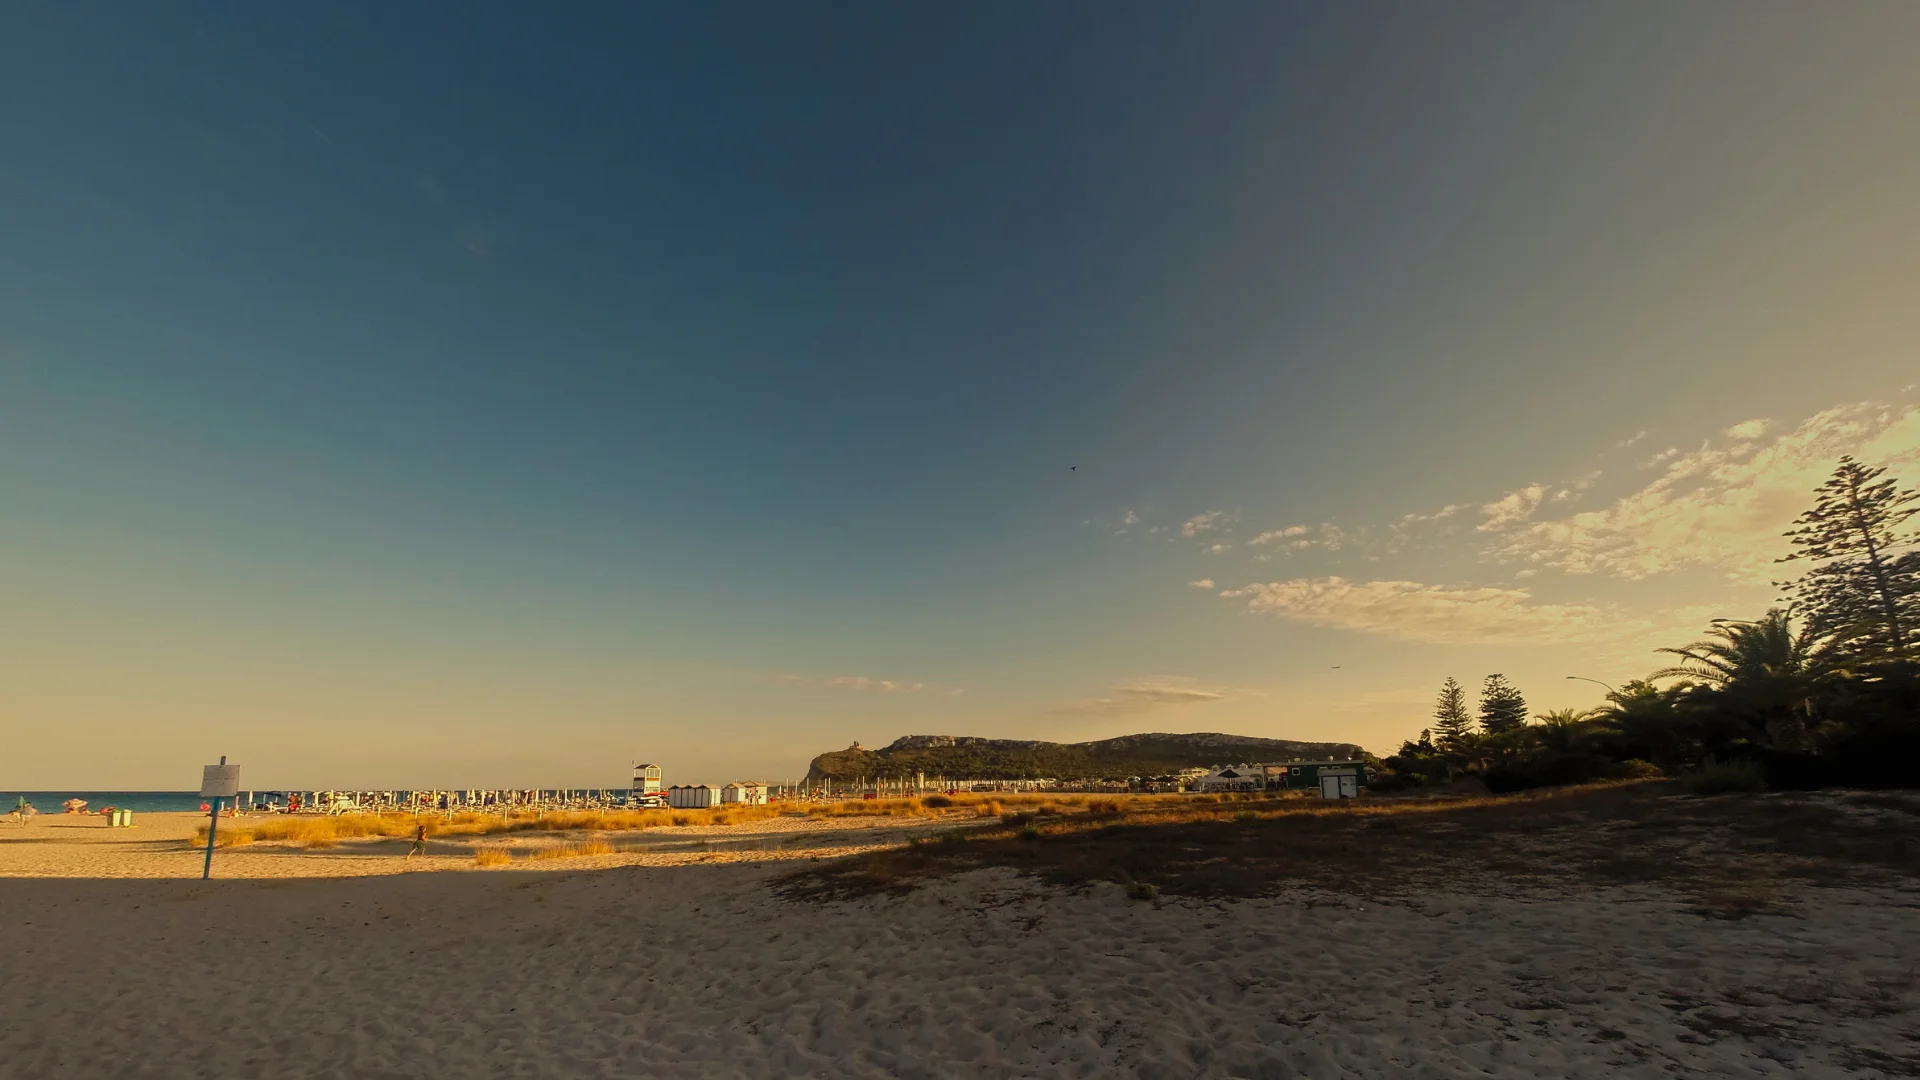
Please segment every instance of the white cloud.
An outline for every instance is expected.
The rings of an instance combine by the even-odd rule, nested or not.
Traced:
[[[1169,676],[1161,676],[1124,682],[1113,687],[1107,696],[1070,703],[1051,710],[1056,714],[1106,716],[1128,715],[1152,711],[1165,706],[1201,704],[1225,700],[1237,693],[1230,688],[1204,685],[1190,678]]]
[[[1434,512],[1428,514],[1410,513],[1402,516],[1394,527],[1400,529],[1432,522],[1444,521],[1454,516],[1461,511],[1468,508],[1468,503],[1446,505]]]
[[[1825,410],[1768,442],[1757,441],[1767,428],[1763,421],[1740,423],[1693,452],[1667,451],[1647,463],[1664,469],[1652,482],[1602,508],[1552,520],[1530,520],[1539,502],[1519,513],[1538,484],[1490,505],[1482,531],[1502,533],[1489,552],[1498,559],[1528,562],[1569,572],[1637,579],[1690,567],[1715,568],[1738,580],[1758,584],[1778,575],[1772,561],[1788,549],[1781,535],[1813,501],[1813,489],[1828,477],[1840,455],[1852,454],[1872,465],[1885,465],[1908,485],[1920,480],[1920,407],[1862,403]]]
[[[1181,526],[1181,535],[1186,538],[1194,538],[1203,533],[1214,530],[1222,523],[1226,516],[1224,511],[1215,510],[1201,513],[1191,518]]]
[[[1214,588],[1216,583],[1213,579],[1204,578],[1187,583],[1192,587],[1204,590],[1210,590]]]
[[[1529,591],[1522,589],[1436,585],[1407,581],[1352,581],[1338,576],[1253,584],[1218,594],[1227,599],[1245,599],[1251,612],[1275,615],[1316,626],[1355,631],[1420,642],[1528,644],[1613,639],[1644,627],[1623,619],[1617,611],[1588,604],[1537,603]]]
[[[1141,519],[1137,512],[1129,508],[1123,508],[1120,523],[1123,526],[1129,526],[1140,523]]]
[[[1213,554],[1221,554],[1233,548],[1232,542],[1219,542],[1211,545],[1204,549],[1207,552]]]
[[[1647,430],[1642,430],[1631,436],[1614,444],[1616,449],[1623,449],[1631,447],[1647,437],[1651,432]]]
[[[1493,531],[1506,528],[1531,518],[1545,501],[1548,494],[1546,486],[1537,482],[1507,493],[1497,500],[1483,505],[1481,509],[1485,519],[1479,527],[1479,531]]]
[[[1251,545],[1261,545],[1305,535],[1312,530],[1306,525],[1293,525],[1285,528],[1265,531],[1260,533],[1247,542]]]
[[[782,673],[761,676],[764,681],[790,686],[839,689],[880,693],[915,693],[940,689],[928,683],[915,681],[900,681],[862,676],[816,676]],[[948,693],[957,694],[964,691],[949,688]]]

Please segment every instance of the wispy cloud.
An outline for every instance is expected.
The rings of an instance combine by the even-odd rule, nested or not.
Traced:
[[[958,688],[943,687],[921,681],[904,681],[853,675],[819,676],[785,673],[774,673],[760,676],[762,681],[789,686],[834,689],[890,694],[909,694],[933,692],[957,695],[964,692]]]
[[[1500,498],[1481,506],[1481,510],[1484,520],[1478,527],[1480,531],[1494,531],[1510,527],[1531,518],[1547,500],[1548,488],[1543,484],[1537,482],[1509,492]]]
[[[1127,681],[1114,686],[1106,696],[1069,703],[1051,710],[1054,714],[1088,716],[1113,716],[1139,714],[1170,706],[1201,704],[1225,700],[1239,693],[1231,688],[1205,685],[1193,679],[1174,676],[1161,676]]]
[[[1216,584],[1214,580],[1209,578],[1203,578],[1197,580],[1188,582],[1189,586],[1204,590],[1210,590],[1214,588]]]
[[[1396,580],[1354,581],[1336,576],[1252,584],[1218,594],[1225,598],[1246,600],[1249,612],[1278,616],[1312,625],[1431,643],[1499,643],[1516,644],[1613,639],[1642,629],[1613,609],[1590,604],[1540,603],[1526,589],[1441,585]]]
[[[1183,523],[1180,529],[1181,536],[1191,539],[1218,528],[1226,518],[1226,511],[1214,510],[1197,514]]]
[[[1775,572],[1772,561],[1786,550],[1780,534],[1812,500],[1812,492],[1845,453],[1885,466],[1911,483],[1920,460],[1920,407],[1862,403],[1826,410],[1766,442],[1769,425],[1760,419],[1737,424],[1692,451],[1669,449],[1646,463],[1663,471],[1653,481],[1599,509],[1550,520],[1534,520],[1544,493],[1539,484],[1511,493],[1489,506],[1481,531],[1497,534],[1488,551],[1496,559],[1525,562],[1573,573],[1637,579],[1691,567],[1714,568],[1741,582],[1765,583]]]
[[[1262,545],[1278,543],[1285,541],[1291,542],[1296,538],[1303,537],[1311,531],[1311,527],[1306,525],[1294,525],[1288,527],[1261,532],[1248,541],[1249,545]]]

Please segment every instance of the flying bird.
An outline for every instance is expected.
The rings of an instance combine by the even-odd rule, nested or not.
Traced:
[[[1343,665],[1332,665],[1331,668],[1336,670],[1341,668]]]
[[[1077,465],[1075,466],[1070,466],[1070,471],[1077,471]]]

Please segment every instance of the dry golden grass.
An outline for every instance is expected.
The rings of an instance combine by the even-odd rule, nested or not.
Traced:
[[[498,814],[466,811],[453,814],[365,813],[324,816],[279,816],[222,822],[215,846],[228,847],[267,844],[321,848],[365,838],[409,838],[422,823],[432,836],[483,836],[528,832],[567,833],[618,833],[670,827],[726,826],[796,814],[826,817],[996,818],[1022,811],[1044,816],[1110,815],[1176,807],[1219,806],[1214,798],[1171,795],[1136,796],[1054,795],[1035,793],[959,793],[954,795],[934,794],[917,798],[853,799],[824,803],[727,804],[709,809],[656,809]],[[201,825],[192,843],[205,844],[206,827]]]
[[[416,827],[425,823],[430,836],[480,836],[525,832],[627,832],[671,826],[723,825],[766,819],[792,811],[783,805],[749,806],[733,804],[705,810],[664,810],[552,812],[502,815],[463,811],[450,816],[435,814],[347,814],[322,817],[290,816],[223,823],[216,836],[216,847],[235,847],[259,843],[315,846],[317,840],[334,842],[371,837],[411,837]],[[193,843],[205,845],[206,826],[198,828]]]
[[[613,854],[617,852],[614,846],[603,841],[587,841],[589,842],[567,844],[537,849],[528,856],[529,859],[542,861]]]
[[[513,861],[512,857],[508,852],[495,848],[482,848],[475,853],[474,861],[476,865],[481,867],[508,865]]]

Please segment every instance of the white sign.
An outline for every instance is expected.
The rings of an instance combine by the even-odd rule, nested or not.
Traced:
[[[236,798],[239,791],[239,767],[235,765],[226,765],[209,765],[204,767],[202,786],[199,795],[203,798]]]

